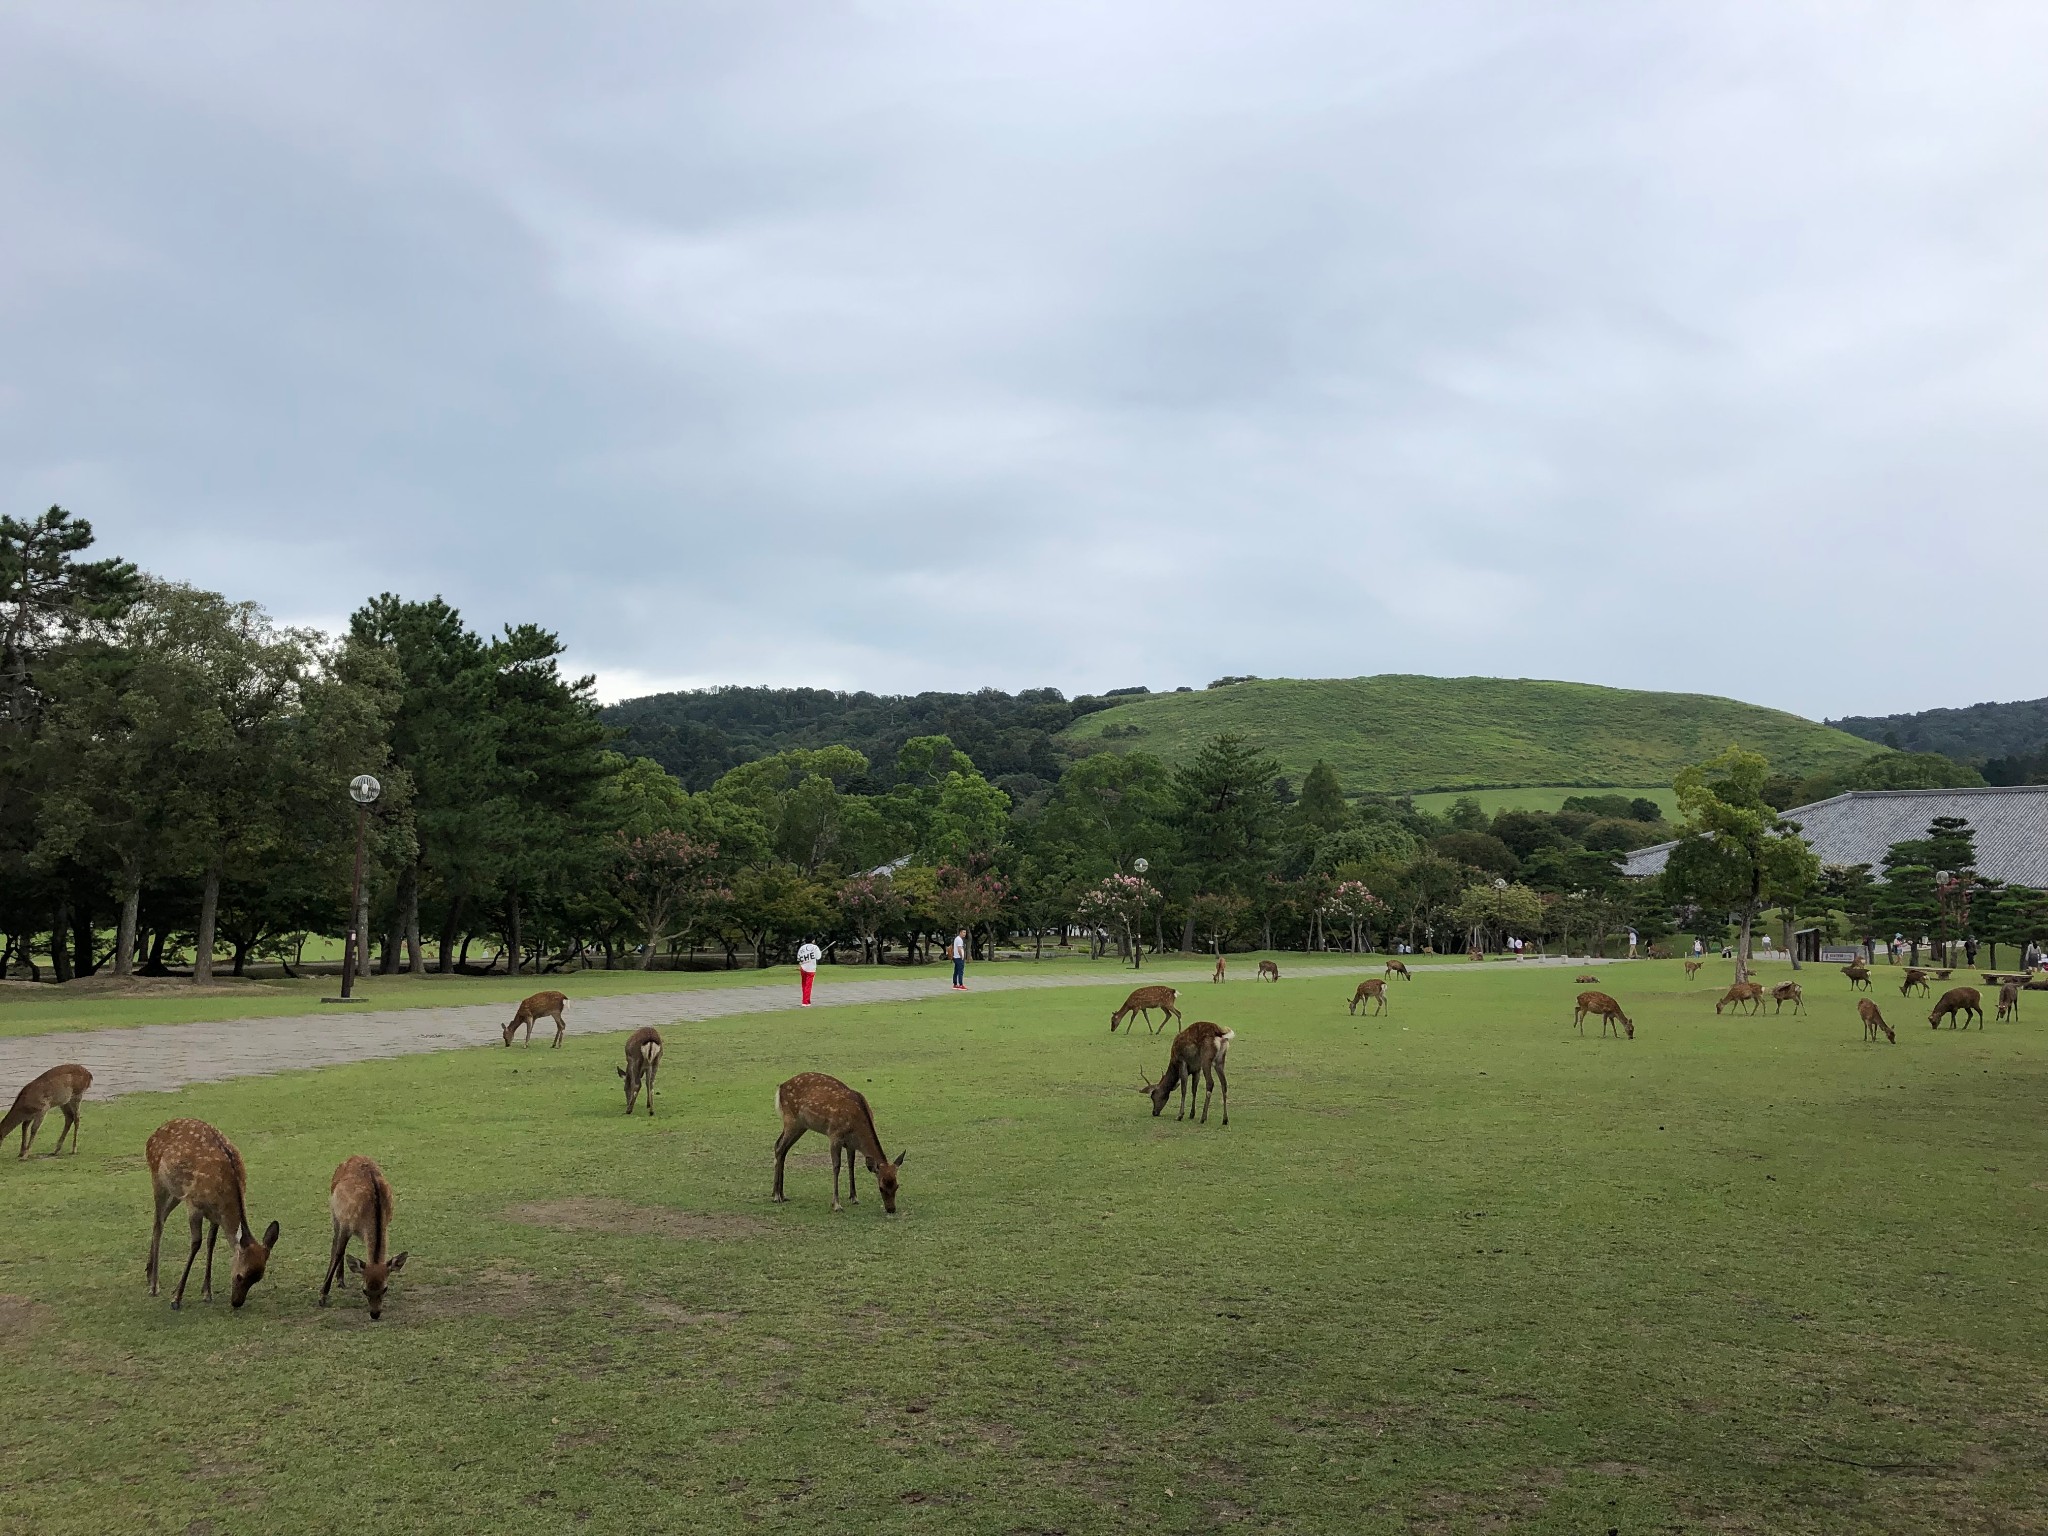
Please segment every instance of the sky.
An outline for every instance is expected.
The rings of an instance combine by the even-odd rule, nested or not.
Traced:
[[[7,3],[0,18],[0,512],[65,505],[147,570],[261,602],[280,620],[335,628],[369,594],[445,595],[478,629],[541,622],[608,697],[725,682],[874,689],[1199,687],[1218,675],[1493,674],[1723,693],[1822,717],[2038,696],[2048,621],[2048,7],[2025,3],[1373,3],[1369,0],[605,4]]]

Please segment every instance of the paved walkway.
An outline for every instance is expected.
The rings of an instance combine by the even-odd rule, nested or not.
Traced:
[[[510,1005],[494,1003],[357,1012],[353,1011],[84,1031],[0,1040],[0,1104],[19,1085],[60,1062],[80,1062],[94,1073],[91,1098],[101,1100],[136,1092],[172,1090],[187,1085],[435,1051],[499,1045]],[[797,1005],[794,979],[772,985],[626,994],[572,1000],[564,1012],[570,1034],[616,1033],[640,1027],[790,1009]],[[1071,987],[1207,982],[1208,971],[1174,967],[1095,974],[1030,975],[1022,965],[975,966],[969,973],[972,992]],[[946,969],[935,966],[907,976],[864,978],[822,973],[815,1001],[824,1008],[951,997]],[[1382,959],[1313,968],[1316,975],[1379,973]],[[553,1020],[543,1019],[534,1028],[535,1051],[552,1043]],[[1585,966],[1586,961],[1559,959],[1520,962],[1525,966]],[[1475,969],[1468,963],[1418,968],[1422,972]]]

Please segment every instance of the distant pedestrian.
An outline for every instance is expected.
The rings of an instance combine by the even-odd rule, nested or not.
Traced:
[[[1693,955],[1696,960],[1703,958],[1704,952],[1704,946],[1703,942],[1700,938],[1695,937],[1692,947]]]
[[[1636,959],[1639,939],[1638,932],[1632,928],[1628,932],[1628,956]]]
[[[966,990],[964,983],[964,974],[967,955],[967,939],[965,928],[957,932],[950,946],[950,950],[953,966],[953,979],[952,986],[954,990]]]
[[[1963,945],[1965,953],[1965,963],[1969,966],[1975,966],[1977,962],[1978,942],[1973,936],[1966,936]]]
[[[817,966],[822,956],[820,948],[811,939],[806,939],[796,953],[801,979],[801,1006],[807,1008],[813,1006],[812,996]]]

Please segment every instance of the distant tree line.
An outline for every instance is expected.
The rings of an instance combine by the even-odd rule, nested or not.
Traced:
[[[1939,754],[1981,772],[1984,783],[1997,784],[2030,784],[2048,782],[2048,698],[2004,703],[1983,702],[1960,708],[1940,708],[1908,714],[1876,717],[1848,717],[1827,723],[1880,745],[1913,754]]]

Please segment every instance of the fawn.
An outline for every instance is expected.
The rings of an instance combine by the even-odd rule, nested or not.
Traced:
[[[2008,981],[2001,985],[1998,998],[1997,1017],[2001,1022],[2009,1018],[2018,1021],[2019,994],[2022,989],[2018,982]],[[0,1131],[0,1135],[4,1135],[4,1131]]]
[[[1398,975],[1405,979],[1413,981],[1412,975],[1405,963],[1397,958],[1391,958],[1386,961],[1385,971],[1387,975]]]
[[[901,1151],[892,1162],[884,1152],[867,1099],[840,1081],[823,1073],[807,1072],[787,1080],[776,1090],[775,1103],[784,1127],[775,1145],[774,1201],[783,1202],[784,1165],[789,1148],[808,1130],[828,1136],[833,1160],[833,1211],[841,1210],[838,1187],[841,1156],[844,1151],[849,1203],[856,1203],[854,1160],[856,1152],[864,1158],[878,1185],[886,1214],[895,1214],[899,1171],[908,1154]]]
[[[1715,1010],[1718,1017],[1725,1006],[1738,1005],[1746,1002],[1751,1004],[1750,1013],[1754,1013],[1760,1010],[1763,993],[1762,984],[1746,981],[1739,981],[1730,985],[1723,997],[1716,1004]]]
[[[556,1025],[556,1035],[552,1048],[560,1048],[566,1031],[563,1009],[568,999],[560,991],[544,991],[533,995],[521,1002],[512,1020],[503,1027],[504,1044],[509,1048],[521,1026],[525,1027],[525,1044],[530,1048],[534,1023],[541,1017],[552,1017]]]
[[[362,1277],[369,1317],[378,1321],[390,1277],[403,1268],[409,1255],[403,1250],[393,1258],[386,1255],[388,1228],[393,1215],[394,1199],[390,1184],[375,1161],[359,1155],[346,1158],[332,1176],[330,1190],[333,1239],[330,1261],[321,1289],[319,1306],[327,1307],[330,1288],[342,1272],[345,1259],[349,1272]],[[362,1242],[368,1257],[360,1259],[345,1252],[352,1236]]]
[[[1976,988],[1964,986],[1951,989],[1943,994],[1929,1015],[1930,1028],[1939,1028],[1941,1020],[1946,1016],[1950,1028],[1955,1028],[1957,1017],[1961,1016],[1963,1028],[1968,1029],[1970,1018],[1974,1016],[1981,1031],[1984,1022],[1980,994]]]
[[[79,1106],[93,1079],[90,1071],[76,1063],[57,1066],[41,1074],[25,1086],[16,1097],[4,1120],[0,1120],[0,1145],[18,1125],[21,1129],[19,1159],[25,1159],[47,1112],[55,1108],[63,1114],[64,1121],[51,1156],[61,1153],[66,1133],[70,1134],[74,1155],[77,1151]]]
[[[259,1242],[250,1232],[245,1207],[246,1169],[239,1152],[217,1128],[197,1119],[178,1118],[161,1125],[147,1141],[146,1156],[155,1195],[155,1221],[147,1267],[150,1296],[158,1294],[159,1252],[166,1216],[183,1200],[189,1205],[191,1246],[187,1261],[171,1306],[179,1311],[189,1274],[201,1246],[204,1227],[207,1258],[201,1301],[210,1301],[214,1246],[221,1228],[229,1228],[235,1249],[231,1273],[231,1306],[241,1308],[251,1288],[262,1279],[281,1228],[273,1220]]]
[[[1703,968],[1704,961],[1695,959],[1683,961],[1683,965],[1686,978],[1688,982],[1695,980],[1699,971]]]
[[[1386,1013],[1389,1003],[1386,978],[1380,977],[1361,980],[1358,984],[1350,1003],[1348,1011],[1355,1015],[1360,1002],[1370,998],[1378,1003],[1377,1013]]]
[[[626,1066],[617,1070],[624,1081],[627,1117],[633,1114],[637,1095],[645,1088],[647,1112],[651,1118],[654,1114],[654,1082],[665,1043],[660,1033],[654,1026],[645,1026],[632,1033],[625,1045]]]
[[[1216,963],[1212,977],[1212,982],[1221,983],[1226,980],[1226,958],[1220,954],[1216,958]]]
[[[1200,1120],[1205,1124],[1210,1102],[1219,1081],[1223,1091],[1222,1124],[1228,1126],[1228,1087],[1224,1064],[1234,1032],[1210,1022],[1199,1021],[1181,1030],[1172,1043],[1167,1068],[1157,1082],[1146,1081],[1140,1091],[1151,1096],[1153,1117],[1158,1117],[1176,1085],[1181,1091],[1181,1104],[1176,1119],[1193,1121],[1189,1098],[1199,1076],[1205,1088]]]
[[[1896,1038],[1893,1029],[1884,1019],[1876,1004],[1869,999],[1860,999],[1856,1007],[1864,1025],[1864,1037],[1867,1042],[1874,1042],[1881,1032],[1886,1041],[1896,1045]]]
[[[1115,1033],[1120,1023],[1142,1013],[1150,1026],[1150,1010],[1161,1009],[1164,1016],[1159,1026],[1152,1028],[1152,1033],[1157,1033],[1168,1017],[1179,1023],[1182,1016],[1177,1007],[1177,989],[1163,985],[1150,985],[1134,989],[1120,1007],[1110,1017],[1110,1030]]]
[[[1258,962],[1256,980],[1270,980],[1276,982],[1280,979],[1280,973],[1276,962],[1268,960],[1262,960]]]
[[[1922,995],[1928,995],[1930,990],[1928,972],[1922,969],[1908,968],[1902,981],[1900,991],[1902,996],[1908,995],[1916,986]]]
[[[1603,1019],[1602,1035],[1604,1039],[1611,1026],[1618,1037],[1625,1031],[1627,1039],[1634,1039],[1634,1024],[1622,1011],[1617,1001],[1607,994],[1597,991],[1586,991],[1577,995],[1574,1022],[1583,1036],[1583,1020],[1589,1015],[1597,1015]]]
[[[1775,1004],[1774,1013],[1781,1014],[1784,1003],[1790,1001],[1795,1005],[1795,1014],[1803,1013],[1803,987],[1798,982],[1787,982],[1776,985],[1770,992]]]

